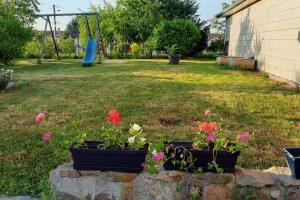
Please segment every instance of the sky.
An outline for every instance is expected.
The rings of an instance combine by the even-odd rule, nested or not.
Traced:
[[[89,5],[92,4],[98,5],[103,3],[103,0],[39,0],[40,4],[40,13],[45,14],[53,13],[53,9],[52,5],[54,4],[58,6],[57,10],[61,10],[56,13],[68,13],[75,12],[88,11]],[[202,19],[208,20],[213,18],[215,15],[221,11],[222,3],[224,2],[228,2],[231,0],[197,0],[200,4],[199,14],[201,15]],[[66,26],[71,19],[71,17],[57,17],[57,28],[64,30]],[[45,26],[45,21],[41,19],[38,19],[35,24],[35,28],[39,30],[43,30]],[[109,2],[114,2],[114,0],[106,0]]]

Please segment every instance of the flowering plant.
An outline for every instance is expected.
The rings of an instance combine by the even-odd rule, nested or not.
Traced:
[[[155,174],[161,166],[167,162],[171,161],[173,165],[178,167],[180,170],[184,170],[197,172],[201,172],[203,169],[196,169],[193,165],[194,161],[197,159],[193,157],[193,150],[208,150],[213,152],[213,158],[212,162],[208,164],[208,168],[213,171],[219,172],[223,172],[223,170],[217,163],[216,159],[219,151],[225,151],[234,152],[239,151],[248,145],[253,139],[253,135],[248,132],[238,134],[238,136],[233,140],[226,137],[221,127],[218,123],[211,121],[211,117],[213,114],[209,109],[203,114],[209,118],[209,121],[200,122],[195,129],[196,131],[196,135],[191,147],[181,146],[177,146],[171,143],[170,144],[166,144],[162,147],[161,145],[157,145],[156,149],[152,150],[152,161],[150,162],[150,166],[147,167]]]
[[[14,80],[14,71],[11,69],[6,69],[8,70],[4,69],[1,69],[0,72],[0,82],[8,82]]]
[[[104,143],[99,144],[98,147],[100,149],[140,149],[146,146],[146,140],[143,136],[143,132],[142,127],[137,124],[131,125],[130,129],[128,130],[128,134],[124,134],[125,131],[118,127],[122,119],[120,112],[114,109],[113,109],[108,113],[107,118],[107,120],[112,126],[108,128],[103,127],[101,130],[100,136]],[[79,147],[84,147],[86,146],[84,142],[87,138],[87,134],[81,134],[83,135],[79,135],[76,139],[76,142]]]

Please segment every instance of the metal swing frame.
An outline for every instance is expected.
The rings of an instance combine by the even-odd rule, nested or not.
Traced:
[[[104,45],[101,35],[100,30],[100,19],[98,11],[93,13],[69,13],[49,14],[39,14],[35,16],[42,18],[46,21],[46,22],[43,36],[41,40],[40,60],[41,61],[44,56],[45,48],[45,43],[44,41],[46,36],[46,32],[48,27],[48,23],[50,29],[53,42],[55,46],[55,50],[58,60],[60,60],[59,49],[59,47],[55,38],[50,19],[50,17],[69,16],[75,16],[77,17],[78,25],[79,23],[79,16],[84,16],[85,20],[85,25],[87,33],[87,35],[91,40],[92,38],[91,31],[88,18],[90,16],[95,16],[96,18],[96,35],[98,52],[99,60],[101,60],[101,49],[102,47],[103,55],[106,56]]]

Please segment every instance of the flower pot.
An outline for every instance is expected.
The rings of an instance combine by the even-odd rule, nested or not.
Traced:
[[[143,150],[117,149],[112,149],[102,150],[97,148],[98,144],[102,144],[105,142],[91,141],[86,141],[86,147],[82,147],[78,148],[74,146],[71,146],[70,149],[74,163],[73,165],[75,170],[94,170],[107,171],[130,172],[135,173],[142,172],[144,168],[145,159],[148,149],[146,146]]]
[[[174,155],[176,160],[182,160],[180,157],[181,152],[180,154],[177,150],[175,153],[175,148],[180,149],[186,149],[191,153],[193,158],[193,161],[194,162],[190,163],[186,160],[184,161],[188,162],[187,166],[192,166],[187,169],[184,169],[193,172],[200,168],[201,168],[203,172],[216,172],[215,168],[214,170],[209,168],[209,163],[212,163],[215,154],[216,156],[216,163],[217,163],[219,167],[223,169],[225,173],[232,173],[234,172],[238,157],[240,153],[239,151],[233,152],[225,151],[219,151],[215,152],[211,150],[198,150],[192,149],[192,142],[173,142],[168,144],[172,145],[166,153],[165,151],[165,153],[168,159],[170,157],[173,152]],[[170,158],[172,159],[167,160],[164,165],[164,169],[169,170],[181,170],[179,164],[174,164],[174,158]]]
[[[181,58],[181,54],[172,54],[170,55],[169,56],[169,64],[179,64],[179,62]]]
[[[0,90],[4,90],[7,86],[8,85],[8,81],[0,81]]]
[[[286,157],[287,162],[292,174],[296,179],[300,179],[300,148],[285,148],[284,150]]]

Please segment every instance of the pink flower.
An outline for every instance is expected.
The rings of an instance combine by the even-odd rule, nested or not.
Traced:
[[[42,137],[42,140],[45,142],[51,141],[50,140],[52,136],[52,133],[51,132],[47,132],[49,133],[45,133]]]
[[[238,136],[238,140],[242,142],[249,142],[251,140],[251,136],[249,132],[245,132],[247,133],[240,133]]]
[[[38,114],[35,118],[35,122],[38,123],[39,123],[45,118],[46,114],[45,112],[42,112]]]
[[[209,133],[207,136],[207,141],[210,142],[214,142],[216,139],[216,134],[214,133]]]
[[[156,161],[160,161],[164,159],[164,153],[162,152],[153,152],[152,155],[152,159]]]
[[[204,115],[209,117],[213,114],[211,110],[206,110],[204,114]]]

